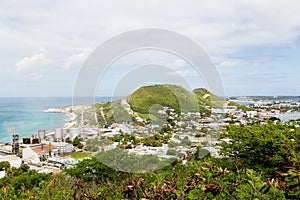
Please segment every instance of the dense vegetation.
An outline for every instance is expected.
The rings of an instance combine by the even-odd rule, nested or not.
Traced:
[[[225,155],[235,158],[236,161],[254,169],[263,172],[263,175],[267,177],[272,177],[275,171],[284,171],[286,166],[299,166],[300,162],[300,143],[299,145],[300,135],[299,126],[291,122],[286,124],[282,124],[270,121],[267,125],[254,124],[250,126],[245,125],[239,126],[228,126],[226,132],[221,137],[228,137],[232,139],[229,144],[223,144],[223,151]]]
[[[180,86],[172,85],[154,85],[150,86],[145,86],[140,88],[126,98],[131,107],[135,112],[142,113],[149,113],[152,106],[156,104],[172,108],[178,113],[185,112],[199,112],[199,108],[196,97],[190,92]]]
[[[117,101],[109,102],[103,102],[95,104],[94,108],[95,108],[98,124],[102,125],[116,123],[114,122],[120,123],[125,122],[132,121],[132,119],[130,115],[128,113],[121,105],[121,100],[115,100]]]
[[[110,102],[101,102],[103,103],[99,103],[95,104],[95,109],[97,117],[98,123],[102,125],[110,123],[108,124],[110,124],[115,122],[113,118],[112,105],[112,103]]]
[[[206,107],[208,106],[214,108],[224,108],[225,105],[230,106],[235,106],[245,112],[246,111],[248,111],[253,110],[253,109],[235,102],[230,101],[226,101],[223,99],[215,95],[204,88],[198,88],[194,90],[193,91],[193,92],[196,96],[198,100],[198,101],[201,111],[205,111],[206,109],[206,112],[210,110]]]
[[[164,106],[172,108],[178,113],[185,112],[199,112],[204,116],[210,115],[211,111],[211,108],[222,108],[227,105],[236,106],[244,111],[251,110],[250,108],[239,104],[222,99],[203,88],[196,89],[191,92],[180,86],[174,85],[153,85],[149,86],[145,86],[140,88],[127,97],[126,99],[133,111],[140,117],[144,119],[155,119],[155,113]],[[121,99],[113,102],[99,103],[95,105],[95,108],[99,124],[103,125],[106,124],[110,124],[114,122],[122,123],[123,122],[134,121],[135,119],[131,116],[128,113],[121,104]]]
[[[221,143],[224,158],[216,158],[208,156],[203,157],[203,152],[200,148],[194,155],[188,154],[185,158],[190,161],[185,164],[176,161],[158,171],[139,174],[133,174],[117,171],[99,162],[105,155],[98,155],[98,159],[94,158],[86,159],[61,173],[54,175],[39,174],[34,171],[28,171],[27,165],[17,168],[10,169],[8,162],[0,162],[0,168],[7,169],[7,176],[0,180],[0,196],[4,199],[143,199],[263,199],[299,199],[300,193],[300,158],[299,154],[300,146],[300,122],[287,122],[283,124],[270,121],[266,124],[256,124],[244,126],[229,126],[220,137],[225,138],[231,138],[231,143]],[[145,162],[150,162],[146,158]]]
[[[223,99],[213,94],[206,89],[204,88],[198,88],[194,90],[193,91],[193,92],[196,96],[198,100],[200,106],[202,106],[204,108],[208,106],[210,107],[217,108],[223,108],[225,104],[226,106],[226,101]]]

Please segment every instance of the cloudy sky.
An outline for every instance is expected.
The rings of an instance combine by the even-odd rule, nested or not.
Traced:
[[[0,6],[0,97],[25,96],[72,96],[74,85],[81,66],[87,57],[94,49],[113,36],[135,29],[152,27],[172,30],[182,34],[193,40],[205,50],[220,73],[227,96],[238,95],[300,95],[300,2],[296,0],[250,1],[231,0],[217,1],[181,1],[177,0],[163,1],[159,0],[143,1],[138,0],[128,1],[84,1],[70,0],[12,1],[1,1]],[[192,88],[203,87],[204,82],[192,72],[193,68],[178,57],[164,53],[144,50],[124,57],[114,63],[100,82],[105,82],[104,87],[97,88],[97,96],[103,96],[110,95],[112,89],[124,74],[132,67],[149,64],[155,64],[173,67],[189,82]]]

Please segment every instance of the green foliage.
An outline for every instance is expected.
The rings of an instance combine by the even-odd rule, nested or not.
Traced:
[[[54,175],[39,174],[34,171],[26,172],[16,177],[10,176],[0,180],[0,196],[4,199],[113,199],[205,199],[296,199],[299,195],[299,182],[298,178],[300,173],[296,168],[289,169],[287,173],[280,174],[286,182],[277,178],[270,180],[266,179],[261,173],[246,167],[240,167],[233,158],[224,158],[204,157],[198,160],[191,160],[184,165],[180,163],[175,162],[158,171],[135,174],[131,174],[117,171],[101,163],[98,159],[105,159],[104,154],[96,158],[87,159],[80,162],[73,167],[64,171],[66,173],[61,173]],[[129,161],[128,167],[134,167],[129,165],[141,161],[143,165],[148,166],[152,164],[151,159],[139,160],[133,156],[130,163]],[[112,152],[106,155],[109,160],[118,155],[118,160],[128,155]]]
[[[19,168],[10,168],[9,162],[0,162],[0,168],[7,170],[7,176],[0,180],[0,195],[2,199],[277,199],[299,199],[300,193],[300,142],[300,121],[282,123],[270,121],[264,125],[257,123],[251,125],[235,126],[228,126],[220,136],[222,138],[231,138],[231,143],[221,143],[223,159],[210,156],[207,150],[199,148],[186,164],[182,164],[180,161],[164,160],[156,156],[138,156],[119,149],[99,153],[94,157],[82,160],[71,168],[54,175],[40,174],[35,171],[28,171],[28,165],[23,165]],[[171,130],[165,130],[148,138],[138,139],[131,135],[122,134],[110,139],[116,140],[126,147],[143,143],[150,146],[161,145],[170,139]],[[167,155],[176,155],[176,151],[171,148],[181,144],[169,142]],[[208,131],[214,137],[220,137],[218,132]],[[182,140],[183,144],[188,145],[188,137]],[[141,173],[124,173],[115,169],[129,172],[136,171]],[[94,144],[94,141],[88,141],[87,144]],[[112,141],[106,140],[108,145]]]
[[[275,186],[284,192],[286,198],[292,199],[295,197],[300,195],[299,189],[300,183],[299,179],[300,175],[299,169],[300,167],[300,158],[299,154],[300,148],[299,138],[300,140],[299,122],[288,122],[283,124],[278,122],[269,121],[266,125],[261,125],[257,123],[250,126],[229,126],[224,135],[222,135],[223,138],[227,137],[233,140],[229,144],[225,143],[222,144],[222,154],[232,159],[240,166],[246,167],[262,173],[263,177],[268,180],[268,185],[261,189],[266,192],[270,190],[271,186]]]
[[[67,137],[65,141],[67,143],[72,144],[72,139],[71,141],[70,137]]]
[[[162,146],[162,143],[160,139],[156,139],[155,137],[147,137],[149,138],[144,138],[143,137],[142,142],[145,146],[160,147]]]
[[[70,157],[75,159],[79,160],[92,157],[92,155],[90,153],[86,152],[72,152],[70,155]]]
[[[220,137],[225,138],[229,138],[233,140],[229,144],[225,143],[222,144],[222,151],[223,155],[232,157],[244,165],[263,172],[267,175],[270,176],[277,171],[283,170],[283,166],[299,166],[299,157],[296,156],[300,149],[300,146],[298,142],[300,138],[300,134],[298,129],[292,129],[295,125],[281,124],[279,123],[275,124],[270,122],[266,125],[254,124],[250,126],[228,126],[226,132]]]
[[[194,90],[193,91],[193,92],[196,96],[197,97],[200,108],[202,108],[202,110],[206,110],[206,112],[210,112],[210,109],[206,107],[208,106],[211,108],[223,108],[226,103],[227,102],[223,99],[213,94],[206,89],[204,88],[198,88]]]
[[[0,188],[2,188],[2,190],[0,190],[0,196],[4,199],[19,199],[20,197],[24,199],[29,199],[29,197],[35,196],[37,191],[39,188],[40,184],[46,181],[47,183],[50,179],[50,175],[46,174],[40,174],[33,170],[26,172],[24,171],[27,171],[29,167],[26,165],[21,165],[21,167],[19,168],[14,168],[12,169],[13,173],[8,173],[4,178],[0,179]]]
[[[152,107],[153,106],[158,104],[159,105],[169,107],[175,109],[176,113],[187,112],[198,112],[199,110],[197,103],[197,100],[194,95],[190,92],[179,86],[171,85],[154,85],[142,87],[135,91],[135,92],[126,98],[131,107],[134,111],[139,113],[148,114]]]
[[[66,199],[74,199],[73,197],[75,192],[74,189],[76,181],[77,180],[73,177],[69,176],[64,173],[59,173],[51,176],[51,179],[48,181],[41,181],[38,188],[37,188],[35,193],[34,193],[33,197],[38,197],[38,199]]]
[[[117,101],[109,102],[103,102],[95,104],[96,116],[97,116],[98,124],[102,127],[107,124],[111,124],[117,122],[127,122],[132,121],[131,117],[121,104],[121,100],[115,100]]]
[[[245,106],[232,102],[228,102],[221,98],[220,98],[203,88],[194,89],[193,92],[188,91],[181,86],[164,84],[166,85],[154,85],[141,87],[126,98],[132,110],[135,111],[138,116],[145,120],[151,120],[154,122],[159,118],[157,115],[157,109],[164,107],[169,107],[174,109],[176,113],[180,114],[182,112],[186,113],[189,112],[200,112],[202,116],[210,115],[211,111],[211,108],[223,108],[228,103],[228,105],[233,105],[245,111],[251,109]],[[118,101],[98,103],[94,105],[99,125],[102,126],[106,124],[118,123],[131,121],[137,124],[137,122],[134,116],[129,114],[121,104],[121,100],[116,100]],[[141,122],[140,125],[144,125]]]
[[[142,173],[146,171],[155,171],[161,168],[174,161],[174,159],[163,159],[153,155],[142,155],[144,156],[127,153],[126,151],[119,149],[114,149],[107,151],[98,153],[95,157],[110,167],[117,170],[125,172],[138,172]]]
[[[98,123],[100,126],[104,126],[106,124],[111,124],[115,122],[115,120],[113,118],[112,103],[110,102],[101,102],[103,103],[98,103],[94,105],[97,117]]]
[[[73,176],[77,178],[79,178],[86,182],[95,182],[96,184],[107,183],[112,181],[120,175],[121,173],[99,162],[99,160],[93,157],[89,159],[85,159],[78,163],[75,167],[68,169],[66,169],[66,173]]]
[[[0,162],[0,169],[5,170],[11,169],[10,168],[10,163],[7,161],[4,161]]]
[[[39,185],[39,183],[43,180],[48,180],[50,179],[50,175],[41,173],[37,173],[36,171],[32,170],[28,172],[26,172],[18,176],[12,181],[12,185],[16,190],[25,189],[30,189]]]
[[[79,147],[77,148],[82,149],[83,148],[83,144],[81,143],[81,139],[77,136],[76,136],[73,141],[72,143],[74,147]]]
[[[14,167],[10,167],[12,168],[6,170],[7,174],[10,175],[14,176],[18,176],[29,170],[29,166],[25,164],[22,165],[18,168]]]
[[[122,194],[123,198],[136,199],[146,198],[147,199],[256,199],[265,199],[284,198],[283,192],[272,185],[267,192],[261,192],[260,189],[265,186],[265,184],[260,174],[250,169],[228,168],[219,167],[218,160],[210,159],[209,158],[202,161],[191,161],[185,165],[179,164],[171,165],[156,173],[134,174],[132,177],[128,178],[127,184],[123,186]]]

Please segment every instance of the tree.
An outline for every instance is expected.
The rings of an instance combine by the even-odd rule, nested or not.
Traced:
[[[118,178],[118,176],[122,173],[117,171],[116,170],[105,165],[101,163],[97,159],[93,157],[93,158],[84,160],[75,165],[75,167],[68,169],[66,169],[67,174],[71,175],[77,178],[79,178],[85,181],[86,182],[94,182],[98,184],[104,183],[103,184],[119,179]]]
[[[27,164],[23,164],[18,168],[23,172],[28,172],[28,171],[30,168]]]
[[[10,163],[7,161],[3,161],[1,162],[0,163],[0,169],[8,171],[6,170],[10,169]]]
[[[27,172],[16,177],[12,182],[13,187],[16,189],[20,189],[24,188],[27,189],[31,189],[36,186],[38,186],[41,181],[44,180],[48,180],[50,179],[50,175],[49,174],[39,173],[34,170],[30,170],[32,171]]]
[[[291,123],[282,124],[278,123],[275,124],[270,122],[266,125],[256,124],[244,126],[228,126],[224,134],[221,135],[221,138],[231,138],[231,143],[222,143],[222,154],[235,160],[243,165],[265,173],[268,176],[272,176],[277,171],[284,170],[284,166],[299,166],[300,161],[297,155],[300,150],[299,140],[300,138],[300,134],[298,129],[294,129],[295,124]]]
[[[67,137],[65,141],[67,143],[72,144],[72,139],[71,141],[70,137]]]
[[[79,137],[77,136],[76,136],[73,141],[73,143],[72,141],[73,146],[80,148],[81,147],[82,149],[83,146]]]

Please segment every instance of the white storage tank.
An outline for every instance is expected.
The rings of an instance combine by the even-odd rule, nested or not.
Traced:
[[[63,135],[62,128],[56,128],[55,131],[54,139],[57,141],[62,139],[62,133]]]

